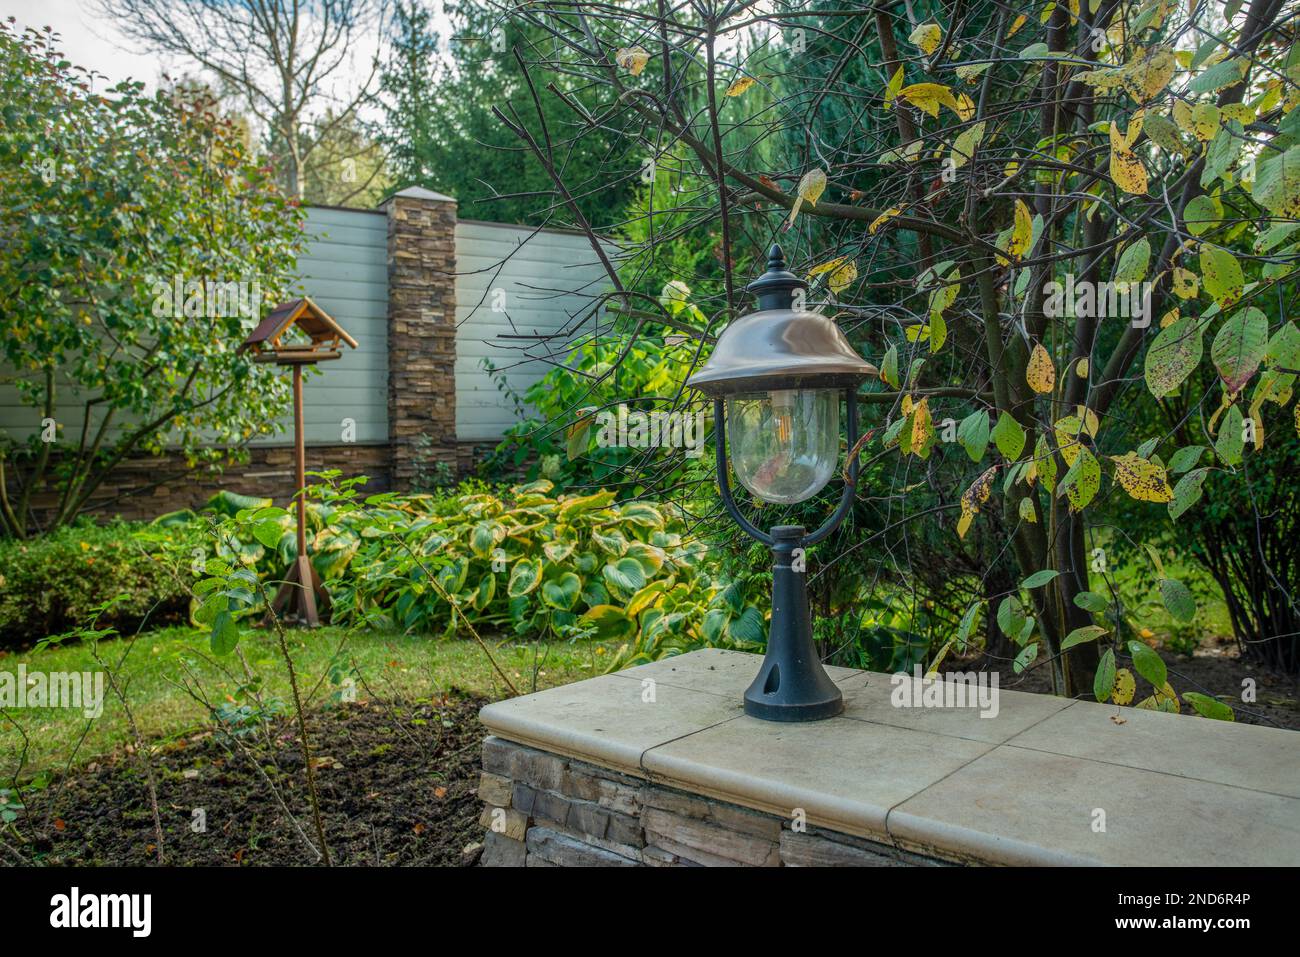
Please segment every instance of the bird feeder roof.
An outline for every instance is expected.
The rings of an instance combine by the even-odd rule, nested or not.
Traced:
[[[291,354],[300,358],[296,361],[314,361],[308,356],[337,357],[336,347],[340,341],[355,349],[359,344],[329,314],[307,296],[277,305],[259,324],[237,349],[240,354],[251,350],[259,361],[282,360]],[[281,343],[281,338],[295,327],[306,334],[311,344]]]

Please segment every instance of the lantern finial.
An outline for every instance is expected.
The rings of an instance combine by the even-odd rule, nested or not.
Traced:
[[[772,244],[768,254],[767,271],[761,276],[746,287],[748,291],[758,297],[757,310],[786,309],[793,309],[793,291],[797,289],[807,289],[809,285],[787,269],[784,253],[779,244]]]

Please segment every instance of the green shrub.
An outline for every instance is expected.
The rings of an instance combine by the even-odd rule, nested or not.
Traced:
[[[720,580],[705,543],[693,537],[672,505],[641,502],[615,504],[613,491],[552,497],[553,483],[542,480],[496,493],[482,488],[447,496],[374,496],[361,508],[347,494],[329,500],[332,535],[349,540],[351,562],[333,562],[330,581],[335,623],[372,623],[425,633],[456,633],[461,623],[452,606],[477,630],[566,639],[591,638],[624,643],[614,662],[615,668],[707,646],[761,649],[767,636],[764,615],[747,600],[745,584]],[[256,512],[245,519],[256,524]]]
[[[26,541],[0,540],[0,647],[21,647],[87,622],[97,607],[115,598],[119,600],[97,624],[102,627],[111,625],[128,634],[146,622],[150,627],[184,620],[189,598],[175,571],[187,551],[181,540],[189,541],[197,550],[199,542],[187,529],[175,529],[169,536],[177,547],[175,553],[165,556],[158,529],[132,523],[117,522],[103,526],[85,524],[63,527],[42,538]]]

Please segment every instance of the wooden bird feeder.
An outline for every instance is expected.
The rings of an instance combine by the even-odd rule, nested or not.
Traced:
[[[253,361],[293,367],[293,376],[297,517],[297,557],[285,574],[284,581],[273,600],[270,613],[314,627],[320,624],[322,610],[328,612],[329,596],[309,559],[306,534],[306,490],[302,371],[304,366],[340,358],[343,343],[354,349],[359,345],[334,319],[308,297],[285,302],[274,308],[238,348],[237,354],[251,353]]]

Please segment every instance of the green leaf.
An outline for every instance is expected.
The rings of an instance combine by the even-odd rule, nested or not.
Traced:
[[[1057,492],[1065,491],[1072,511],[1080,511],[1092,501],[1100,488],[1102,474],[1100,464],[1086,447],[1080,446],[1074,462],[1061,482]]]
[[[1240,154],[1244,143],[1244,129],[1238,120],[1229,119],[1220,128],[1207,147],[1200,182],[1202,188],[1210,188],[1221,176],[1231,183],[1231,177],[1226,175]]]
[[[1000,603],[996,617],[997,623],[1004,634],[1013,639],[1017,638],[1021,632],[1027,619],[1019,600],[1014,596],[1008,596]]]
[[[567,611],[572,610],[578,600],[581,590],[581,578],[572,572],[565,572],[557,579],[545,582],[542,586],[542,596],[543,602],[551,607]]]
[[[210,637],[210,647],[213,653],[220,656],[226,655],[232,652],[238,644],[239,636],[239,631],[236,621],[228,611],[220,611],[213,621]]]
[[[1167,680],[1167,670],[1164,662],[1154,650],[1140,641],[1133,640],[1128,643],[1128,648],[1132,657],[1134,669],[1157,689],[1163,688]]]
[[[880,370],[881,379],[893,388],[897,390],[900,386],[898,374],[898,356],[896,344],[891,344],[883,358]]]
[[[1087,625],[1072,630],[1063,640],[1059,649],[1063,651],[1080,644],[1094,640],[1106,634],[1109,629],[1096,625]]]
[[[1176,391],[1197,366],[1202,358],[1203,346],[1200,321],[1197,317],[1184,316],[1159,331],[1147,353],[1145,361],[1145,380],[1153,396],[1159,398]]]
[[[1167,505],[1171,519],[1176,521],[1183,513],[1200,499],[1204,482],[1209,472],[1209,468],[1199,468],[1182,477],[1175,486],[1173,490],[1173,497]]]
[[[989,418],[987,413],[981,410],[975,412],[963,419],[958,428],[957,435],[958,439],[973,462],[980,462],[986,451],[990,435]]]
[[[744,610],[740,616],[730,620],[727,627],[728,636],[734,642],[746,644],[760,644],[766,637],[766,626],[762,613],[751,605]]]
[[[1196,609],[1196,604],[1188,588],[1179,581],[1171,579],[1162,579],[1159,583],[1163,604],[1174,619],[1187,623],[1195,617]]]
[[[1006,412],[1002,412],[992,432],[992,437],[999,451],[1007,461],[1016,461],[1023,450],[1026,442],[1025,431],[1016,420]]]
[[[1144,236],[1126,247],[1120,256],[1114,275],[1114,282],[1138,282],[1146,278],[1150,257],[1150,247],[1149,242]]]
[[[1013,672],[1017,674],[1021,673],[1031,664],[1036,660],[1038,653],[1039,645],[1035,642],[1024,647],[1017,655],[1013,663]]]
[[[1225,465],[1231,466],[1240,465],[1243,459],[1244,441],[1243,430],[1244,418],[1239,406],[1234,404],[1229,409],[1219,427],[1219,434],[1216,439],[1215,446],[1216,454]]]
[[[1265,355],[1269,339],[1269,325],[1267,317],[1257,308],[1249,307],[1236,312],[1224,322],[1215,338],[1211,348],[1211,357],[1229,393],[1236,394],[1254,374]]]
[[[1223,219],[1223,211],[1222,204],[1215,198],[1202,194],[1192,199],[1186,207],[1184,218],[1188,232],[1195,236],[1199,236],[1218,225]]]
[[[645,572],[641,564],[634,558],[626,557],[605,565],[603,573],[606,583],[626,597],[630,596],[645,586],[646,582]]]
[[[1020,583],[1020,587],[1027,589],[1032,589],[1037,588],[1052,581],[1059,575],[1059,571],[1052,569],[1045,569],[1036,572],[1027,577]]]
[[[1300,218],[1300,145],[1294,145],[1280,153],[1266,148],[1256,166],[1256,174],[1252,190],[1252,198],[1279,219],[1291,220]]]
[[[604,641],[613,641],[624,640],[636,633],[637,624],[618,607],[606,604],[594,606],[581,616],[581,620],[594,627],[596,639]]]
[[[1073,601],[1076,606],[1092,613],[1097,614],[1106,612],[1110,605],[1109,600],[1103,595],[1090,591],[1084,591],[1075,595]]]
[[[1193,445],[1184,447],[1176,451],[1169,460],[1168,469],[1171,474],[1180,474],[1194,468],[1205,450],[1205,446]]]
[[[513,567],[508,581],[507,594],[509,598],[518,598],[531,593],[540,584],[542,577],[542,564],[539,558],[525,558],[517,562]]]
[[[1114,651],[1108,648],[1102,655],[1094,677],[1094,692],[1097,702],[1104,702],[1108,700],[1114,687],[1116,672],[1116,665]]]
[[[1226,308],[1239,300],[1244,288],[1244,279],[1240,265],[1235,256],[1226,250],[1211,245],[1202,245],[1200,251],[1200,261],[1204,288],[1221,308]]]
[[[1231,707],[1215,698],[1196,692],[1184,692],[1181,696],[1183,700],[1191,704],[1198,713],[1205,717],[1216,720],[1235,721],[1235,715]]]
[[[1057,463],[1045,436],[1040,435],[1035,445],[1034,458],[1039,479],[1044,488],[1050,493],[1055,493],[1057,474]]]
[[[977,601],[971,604],[964,613],[959,625],[957,636],[958,644],[964,647],[974,628],[979,616],[983,602]]]

